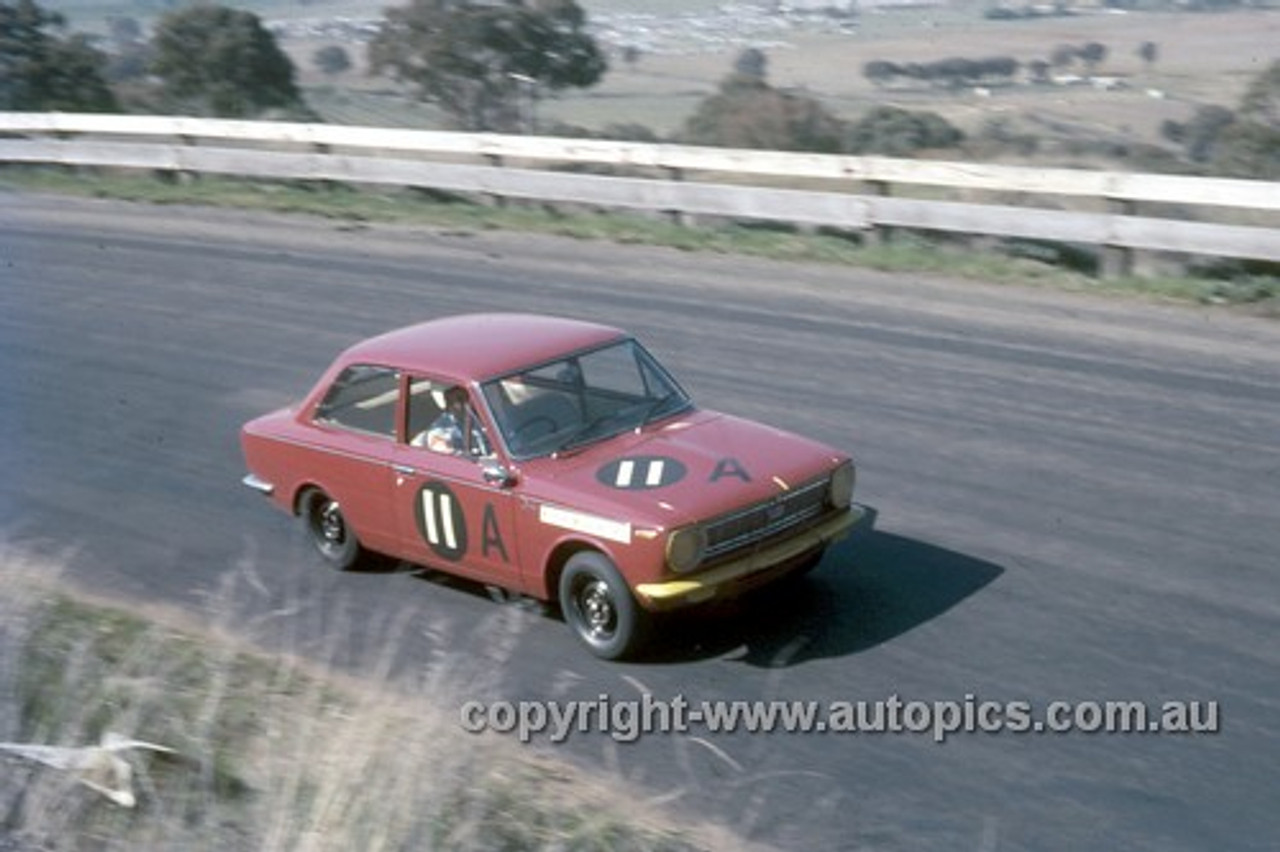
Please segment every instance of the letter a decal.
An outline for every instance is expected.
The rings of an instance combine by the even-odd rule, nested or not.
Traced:
[[[744,467],[735,458],[724,458],[718,462],[709,479],[710,482],[716,482],[722,478],[728,476],[739,478],[744,482],[751,482],[751,477]]]
[[[484,514],[482,528],[482,552],[485,557],[489,555],[491,548],[497,551],[504,562],[509,563],[509,558],[501,534],[497,518],[492,504],[486,504]]]

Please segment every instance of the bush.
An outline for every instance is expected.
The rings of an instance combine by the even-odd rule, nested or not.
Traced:
[[[838,153],[843,149],[844,123],[830,113],[814,98],[778,90],[759,80],[732,74],[721,84],[720,91],[702,101],[683,129],[682,140],[695,144],[727,147]]]
[[[1193,162],[1202,163],[1209,161],[1220,136],[1226,128],[1235,122],[1236,118],[1232,111],[1215,105],[1197,107],[1191,119],[1186,122],[1178,122],[1167,120],[1161,124],[1161,133],[1164,138],[1184,147],[1186,154]]]
[[[884,106],[875,108],[848,129],[845,148],[851,153],[872,153],[893,156],[905,156],[920,150],[955,147],[963,140],[963,133],[939,115],[929,112],[915,112],[895,107]]]
[[[623,141],[631,141],[649,143],[657,143],[662,141],[660,136],[647,126],[636,122],[625,122],[621,123],[611,123],[607,125],[600,131],[599,136],[605,139]]]
[[[329,75],[335,75],[351,70],[352,64],[349,55],[341,45],[328,45],[315,51],[313,55],[313,62],[318,69]]]
[[[1237,122],[1225,127],[1216,138],[1210,164],[1214,173],[1233,177],[1273,181],[1280,180],[1280,129],[1253,122]]]
[[[67,22],[61,14],[47,11],[34,2],[0,3],[0,110],[115,112],[119,105],[107,82],[107,56],[92,46],[89,38],[82,34],[64,34]]]

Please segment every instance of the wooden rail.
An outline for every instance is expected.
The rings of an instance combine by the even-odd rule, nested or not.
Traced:
[[[42,163],[410,186],[502,197],[741,219],[770,220],[850,229],[907,228],[1104,246],[1108,275],[1128,270],[1135,249],[1280,261],[1280,229],[1145,215],[1138,205],[1193,207],[1205,218],[1226,207],[1266,215],[1280,211],[1280,183],[1258,181],[1065,169],[1047,169],[856,156],[824,155],[589,140],[155,116],[0,112],[0,163]],[[891,196],[890,189],[905,186],[923,186],[1018,198],[1019,204],[911,199]],[[610,177],[547,170],[544,166],[589,163],[650,174],[643,177]],[[1053,209],[1054,198],[1096,199],[1101,210],[1090,212]],[[745,184],[765,176],[773,182],[822,182],[824,189],[787,189]]]

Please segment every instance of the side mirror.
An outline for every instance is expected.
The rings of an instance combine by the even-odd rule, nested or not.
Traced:
[[[514,486],[518,480],[516,474],[504,465],[496,460],[492,459],[486,459],[481,462],[482,475],[485,481],[490,484],[502,488],[508,488]]]

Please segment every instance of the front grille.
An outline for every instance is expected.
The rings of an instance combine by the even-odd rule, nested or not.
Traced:
[[[704,562],[708,563],[735,554],[788,531],[802,526],[823,514],[827,508],[826,500],[828,481],[825,477],[797,489],[716,519],[706,525],[706,546]]]

